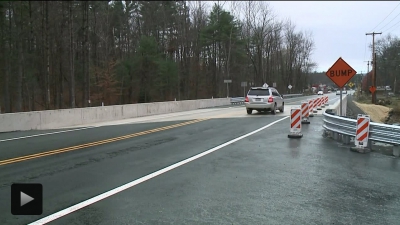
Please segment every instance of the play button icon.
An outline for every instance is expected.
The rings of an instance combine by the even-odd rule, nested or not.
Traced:
[[[11,213],[14,215],[41,215],[43,209],[42,205],[43,201],[42,190],[42,185],[40,184],[18,183],[20,184],[11,184]]]
[[[20,206],[23,206],[28,203],[32,201],[33,200],[35,199],[33,198],[32,197],[28,195],[23,192],[20,192]]]

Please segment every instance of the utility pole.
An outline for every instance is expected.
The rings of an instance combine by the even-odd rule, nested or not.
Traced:
[[[362,70],[361,72],[360,70],[360,74],[356,81],[356,88],[355,88],[357,92],[358,94],[358,92],[363,93],[361,92],[362,88],[362,80],[364,75]]]
[[[372,86],[376,87],[376,64],[375,43],[375,35],[378,34],[382,34],[382,32],[378,33],[373,32],[371,33],[366,33],[366,35],[372,35],[373,39],[372,48],[372,64],[373,68],[372,77]],[[376,102],[376,92],[372,93],[372,103],[375,104]]]
[[[371,61],[365,61],[363,62],[367,62],[367,74],[369,71],[369,66]]]
[[[366,77],[367,81],[367,87],[370,86],[371,82],[370,83],[369,70],[370,62],[373,63],[370,61],[365,61],[363,62],[367,62],[367,70],[366,74],[367,78]],[[366,93],[368,93],[367,91]]]

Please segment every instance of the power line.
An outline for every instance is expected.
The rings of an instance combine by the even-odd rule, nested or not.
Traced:
[[[376,27],[375,27],[371,30],[374,30],[383,22],[389,17],[400,4],[400,3],[385,17]]]
[[[394,27],[400,23],[400,21],[399,21],[391,27],[384,31],[385,32],[389,30]]]
[[[379,30],[381,30],[391,23],[392,21],[400,15],[400,13],[395,16],[397,17],[395,17],[384,26]]]
[[[364,54],[363,61],[365,61],[366,52],[367,48],[367,34],[365,37],[365,49]]]

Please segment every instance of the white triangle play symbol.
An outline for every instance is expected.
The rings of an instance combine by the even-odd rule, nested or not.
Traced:
[[[35,199],[30,196],[22,192],[20,192],[20,206],[22,206],[32,201],[33,200]]]

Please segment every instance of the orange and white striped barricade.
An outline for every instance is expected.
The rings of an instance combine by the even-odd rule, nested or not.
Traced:
[[[290,133],[288,134],[288,138],[302,138],[303,134],[301,132],[301,116],[302,118],[301,108],[297,107],[293,108],[291,108],[290,115]]]
[[[329,106],[329,97],[327,96],[325,96],[325,106]]]
[[[358,114],[357,119],[355,140],[355,146],[350,149],[353,150],[363,153],[370,150],[366,147],[368,147],[369,131],[370,123],[370,116],[368,115]]]
[[[301,109],[302,115],[302,119],[301,123],[304,124],[310,124],[309,117],[309,105],[308,101],[303,101],[305,102],[301,102]]]
[[[325,108],[325,96],[321,96],[321,108]]]
[[[314,117],[313,112],[313,99],[309,99],[308,101],[309,107],[308,111],[309,109],[309,117]]]
[[[313,113],[317,113],[318,111],[317,110],[318,98],[314,98],[316,99],[313,99]]]
[[[322,106],[321,108],[322,104],[322,97],[319,97],[318,100],[317,106],[317,110],[322,110]]]

